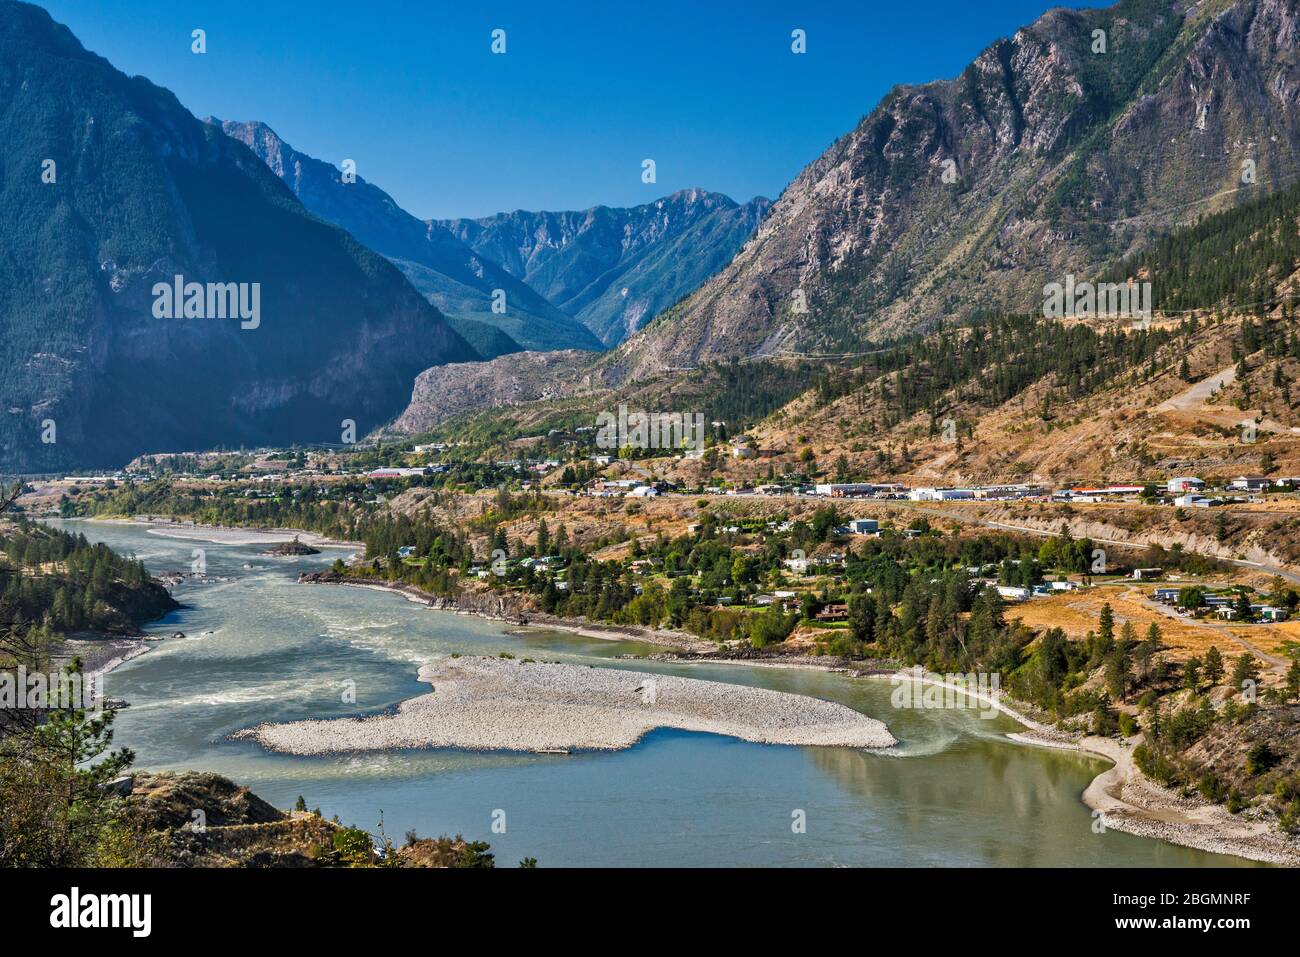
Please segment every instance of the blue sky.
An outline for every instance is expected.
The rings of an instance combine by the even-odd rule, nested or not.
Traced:
[[[699,186],[745,200],[759,193],[773,198],[808,163],[863,117],[893,85],[954,76],[984,47],[1055,5],[1099,6],[1034,0],[926,0],[922,3],[806,0],[676,0],[508,3],[401,0],[219,0],[47,0],[43,5],[87,46],[130,74],[142,74],[173,91],[195,115],[266,122],[297,149],[329,161],[357,160],[359,174],[390,192],[403,207],[421,217],[479,216],[512,209],[569,209],[642,203],[681,188]],[[792,54],[790,35],[795,27],[807,31],[807,53]],[[206,29],[208,53],[190,52],[192,29]],[[506,55],[491,54],[491,31],[506,30]],[[642,159],[656,160],[657,183],[641,183]]]

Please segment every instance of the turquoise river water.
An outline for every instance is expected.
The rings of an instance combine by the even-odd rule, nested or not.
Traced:
[[[141,769],[205,769],[228,775],[282,808],[301,796],[328,815],[375,831],[379,822],[395,841],[410,827],[422,835],[457,834],[490,841],[502,866],[531,855],[546,865],[1064,866],[1234,866],[1249,863],[1116,832],[1095,833],[1079,794],[1106,763],[1080,754],[1017,745],[1004,737],[1019,726],[1003,715],[987,720],[973,710],[901,710],[890,707],[890,684],[809,670],[620,660],[618,655],[657,651],[648,646],[528,629],[427,609],[392,593],[358,588],[298,585],[298,572],[322,568],[344,552],[332,549],[302,559],[259,556],[265,545],[232,545],[169,537],[129,524],[79,521],[60,524],[142,559],[153,573],[188,570],[195,547],[205,551],[208,574],[230,580],[177,585],[174,595],[185,607],[145,629],[159,635],[182,631],[189,637],[162,641],[108,675],[107,693],[131,702],[117,717],[117,743],[134,749]],[[629,750],[556,756],[434,750],[308,758],[269,754],[253,743],[228,740],[230,732],[262,722],[375,713],[429,689],[415,680],[418,664],[441,654],[502,653],[659,672],[803,693],[842,703],[886,722],[902,744],[888,753],[759,745],[712,735],[660,729]],[[355,683],[356,703],[343,703],[347,682]],[[801,834],[792,827],[798,811],[807,825]]]

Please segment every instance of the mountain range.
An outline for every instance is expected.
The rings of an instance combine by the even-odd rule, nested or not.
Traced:
[[[765,215],[771,201],[759,196],[741,205],[726,195],[691,188],[633,208],[596,207],[580,212],[511,212],[478,219],[446,220],[441,224],[478,253],[498,263],[593,331],[605,346],[616,345],[701,284],[728,263]]]
[[[420,220],[400,207],[388,194],[360,176],[346,183],[337,167],[293,149],[265,123],[209,120],[251,148],[314,214],[343,228],[372,249],[391,259],[485,359],[523,350],[583,349],[597,351],[616,344],[723,268],[753,231],[770,204],[761,197],[741,205],[725,195],[692,188],[633,208],[596,207],[583,211],[503,213],[481,219]],[[502,290],[504,311],[493,311],[493,292]]]
[[[480,219],[420,221],[367,181],[343,184],[335,167],[296,152],[261,123],[200,124],[165,90],[118,73],[35,7],[0,0],[0,128],[10,145],[0,169],[0,224],[11,253],[0,265],[1,454],[28,466],[102,462],[140,449],[326,438],[344,416],[365,429],[396,418],[397,432],[416,432],[476,408],[587,396],[613,402],[631,393],[669,396],[713,363],[852,355],[999,314],[1041,311],[1044,288],[1069,277],[1140,278],[1152,282],[1157,307],[1195,308],[1189,288],[1263,289],[1289,273],[1290,246],[1274,246],[1237,266],[1269,272],[1252,285],[1183,269],[1176,289],[1159,246],[1172,231],[1227,209],[1251,210],[1300,176],[1300,4],[1295,0],[1126,0],[1103,10],[1055,10],[989,46],[956,78],[896,89],[800,173],[773,204],[690,189],[629,209],[503,213]],[[150,289],[180,273],[201,282],[261,282],[264,319],[257,330],[226,320],[155,320]],[[1178,249],[1210,248],[1231,263],[1255,222],[1249,212],[1223,226],[1243,238],[1237,246],[1190,239]],[[47,419],[59,425],[56,444],[38,440]],[[1022,324],[993,325],[1000,335],[1030,335]],[[57,182],[41,182],[46,159],[58,164]],[[494,290],[505,292],[506,314],[489,309]],[[543,361],[518,349],[559,349]]]
[[[601,343],[581,324],[496,263],[471,249],[442,225],[421,220],[402,209],[386,192],[357,175],[354,182],[345,182],[339,168],[295,150],[264,123],[210,120],[232,137],[247,145],[294,193],[310,212],[344,229],[368,247],[393,261],[411,281],[487,359],[506,352],[568,348],[601,349]],[[493,291],[502,291],[503,312],[493,312]],[[505,336],[493,335],[494,328]]]
[[[0,164],[0,352],[0,469],[41,472],[73,466],[118,466],[140,451],[303,441],[339,441],[348,418],[361,434],[401,409],[417,372],[444,361],[476,358],[476,354],[390,262],[310,213],[247,147],[191,115],[170,92],[141,77],[128,77],[90,51],[38,6],[0,0],[0,134],[6,145]],[[250,318],[199,318],[232,314],[241,297]],[[184,301],[172,293],[179,280]]]
[[[849,355],[997,311],[1040,312],[1047,284],[1114,271],[1174,229],[1210,214],[1263,199],[1300,176],[1300,4],[1293,0],[1127,0],[1103,10],[1051,10],[1036,21],[989,46],[955,79],[897,88],[787,186],[735,257],[700,288],[600,357],[571,355],[566,365],[547,369],[547,396],[603,388],[622,394],[707,363],[796,355]],[[441,370],[430,369],[400,422],[438,423],[461,409],[439,404]],[[530,372],[507,357],[472,374],[490,383]],[[1156,303],[1178,300],[1159,274],[1149,274]],[[513,395],[543,391],[515,384]]]

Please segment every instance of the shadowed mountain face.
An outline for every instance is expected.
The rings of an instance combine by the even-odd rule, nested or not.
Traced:
[[[597,207],[577,212],[511,212],[485,218],[444,221],[442,225],[480,254],[496,262],[592,330],[606,346],[614,346],[694,289],[725,265],[755,229],[770,204],[760,197],[742,205],[723,195],[692,188],[634,208]]]
[[[730,355],[839,351],[990,309],[1041,310],[1044,285],[1091,272],[1146,245],[1168,228],[1273,191],[1300,175],[1300,21],[1297,0],[1127,0],[1105,10],[1055,10],[987,49],[956,79],[894,89],[865,119],[795,178],[733,262],[677,307],[600,363],[614,381]]]
[[[219,124],[226,134],[249,146],[312,213],[346,230],[365,245],[393,261],[420,292],[427,296],[486,358],[521,349],[600,348],[600,342],[583,326],[494,262],[476,253],[441,225],[421,221],[398,206],[387,193],[357,175],[355,182],[344,182],[340,169],[295,150],[264,123],[227,121]],[[492,311],[495,290],[501,290],[499,311]]]
[[[400,411],[417,373],[431,365],[474,357],[469,347],[388,261],[366,249],[345,232],[312,216],[250,150],[188,113],[171,93],[139,77],[129,78],[81,46],[73,35],[36,6],[0,0],[0,227],[5,249],[0,271],[0,469],[22,471],[121,464],[140,452],[302,440],[339,441],[342,419],[354,419],[359,433]],[[200,286],[183,290],[180,318],[165,318],[176,276]],[[209,317],[232,312],[241,292],[252,319]]]

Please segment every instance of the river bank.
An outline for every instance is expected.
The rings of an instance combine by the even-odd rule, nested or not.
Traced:
[[[1145,776],[1133,763],[1132,753],[1142,736],[1125,741],[1066,732],[1028,717],[1026,705],[1008,698],[1001,690],[986,693],[947,681],[943,676],[925,674],[918,669],[907,669],[897,674],[913,681],[952,688],[1016,720],[1030,730],[1006,735],[1009,739],[1026,745],[1077,751],[1108,760],[1113,766],[1095,777],[1081,795],[1081,801],[1091,809],[1102,827],[1205,851],[1274,864],[1300,867],[1300,841],[1273,828],[1266,820],[1238,815],[1198,797],[1186,797],[1163,787]]]
[[[371,717],[265,724],[233,734],[233,738],[254,740],[270,750],[299,755],[419,748],[524,751],[621,750],[632,746],[657,727],[725,735],[756,743],[881,749],[897,743],[882,722],[842,705],[813,697],[734,684],[616,669],[487,657],[447,658],[420,667],[419,680],[433,685],[433,692],[401,702],[395,712]]]
[[[106,636],[102,638],[64,638],[54,649],[50,659],[57,666],[62,667],[71,662],[74,657],[81,659],[83,674],[88,678],[93,677],[98,680],[123,664],[148,652],[155,640],[139,637]]]

